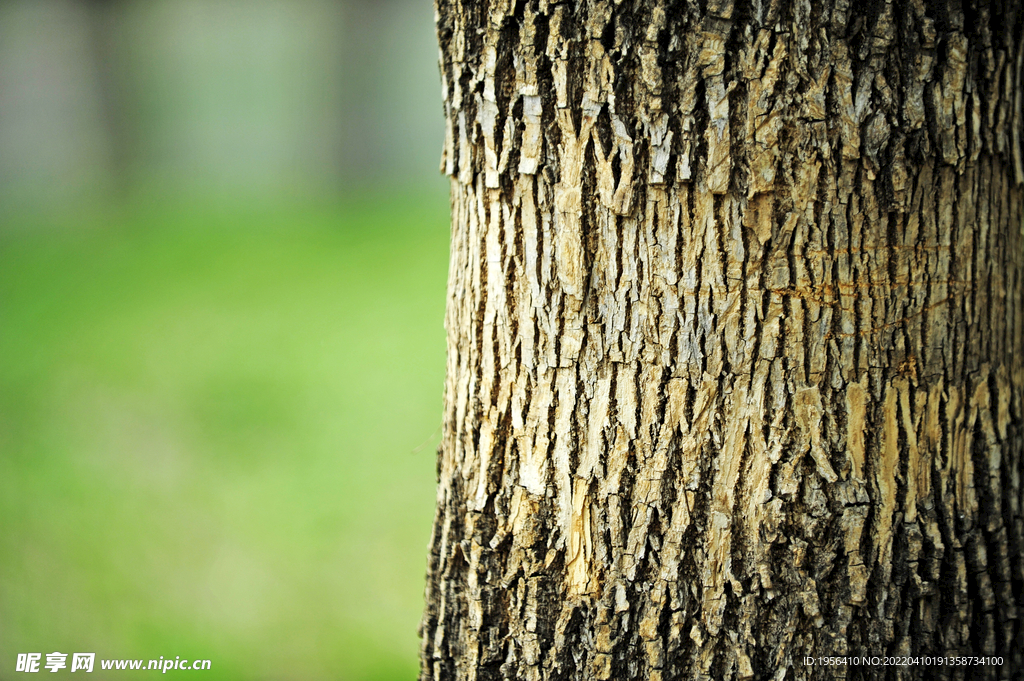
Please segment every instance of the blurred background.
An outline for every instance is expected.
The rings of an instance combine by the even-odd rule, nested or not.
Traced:
[[[448,228],[447,186],[436,170],[443,134],[432,4],[428,0],[0,0],[0,680],[13,677],[18,652],[96,652],[96,678],[146,676],[99,670],[99,659],[210,658],[209,679],[408,679],[416,677],[419,617],[434,495],[434,451],[439,440],[444,366],[443,318]]]

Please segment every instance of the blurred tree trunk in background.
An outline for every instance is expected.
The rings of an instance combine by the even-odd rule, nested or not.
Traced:
[[[1021,139],[1022,17],[1020,3],[943,0],[730,2],[437,0],[447,131],[443,165],[451,180],[452,228],[445,421],[422,637],[422,679],[601,679],[896,678],[874,666],[805,667],[804,655],[1000,655],[1002,667],[903,667],[900,678],[1009,678],[1024,666],[1022,518],[1024,260]]]
[[[378,129],[381,116],[381,91],[386,89],[388,79],[382,76],[381,62],[382,58],[380,43],[387,26],[388,14],[393,11],[394,0],[341,0],[340,5],[342,14],[341,59],[345,96],[340,119],[341,127],[341,145],[345,163],[362,172],[379,173],[382,162],[380,148],[385,146],[379,135],[374,134]]]
[[[89,43],[96,79],[97,93],[110,156],[110,171],[116,191],[127,191],[130,180],[132,145],[125,103],[125,84],[119,44],[119,27],[126,6],[124,0],[80,0],[85,8],[89,23]]]

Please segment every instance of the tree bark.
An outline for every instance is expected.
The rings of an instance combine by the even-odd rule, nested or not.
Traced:
[[[452,239],[447,315],[448,357],[444,426],[424,617],[421,679],[599,679],[1018,678],[1023,665],[1024,526],[1021,517],[1024,434],[1024,257],[1021,137],[1022,3],[937,0],[568,1],[435,0],[447,126],[442,168],[451,177]],[[819,666],[820,656],[912,656],[908,664]],[[923,656],[1002,656],[1002,664],[927,666]]]

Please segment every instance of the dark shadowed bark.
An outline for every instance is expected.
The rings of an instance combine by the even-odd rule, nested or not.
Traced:
[[[423,625],[422,679],[603,679],[1012,678],[1024,667],[1022,517],[1024,259],[1021,139],[1022,16],[1020,2],[785,0],[746,2],[436,0],[447,127],[443,169],[451,177],[452,241],[447,320],[449,344],[444,433]],[[804,656],[1003,656],[1002,666],[809,667]]]

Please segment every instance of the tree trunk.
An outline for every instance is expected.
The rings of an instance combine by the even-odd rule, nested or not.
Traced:
[[[1021,139],[1022,17],[1020,1],[961,6],[956,0],[752,0],[436,1],[447,124],[443,168],[451,178],[452,240],[447,319],[448,357],[444,430],[422,634],[422,679],[572,679],[1017,678],[1024,667],[1022,486],[1024,435],[1024,256]],[[862,660],[823,668],[821,656],[912,656],[897,668]],[[976,666],[925,665],[935,655],[1002,656]]]

